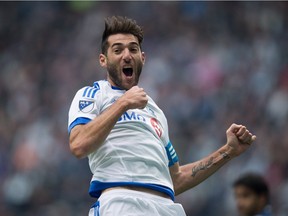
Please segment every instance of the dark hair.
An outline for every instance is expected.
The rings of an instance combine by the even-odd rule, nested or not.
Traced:
[[[130,19],[126,17],[118,16],[113,16],[105,19],[105,29],[103,33],[102,38],[101,48],[102,54],[107,54],[108,46],[109,46],[108,41],[108,37],[111,35],[120,33],[127,34],[131,34],[138,38],[138,41],[141,49],[141,45],[143,38],[143,32],[142,28],[138,25],[137,24],[135,20]]]
[[[267,184],[265,180],[261,175],[254,173],[249,173],[242,176],[234,182],[233,186],[234,188],[238,186],[244,186],[248,188],[258,195],[265,195],[267,199],[267,203],[269,200],[269,189]]]

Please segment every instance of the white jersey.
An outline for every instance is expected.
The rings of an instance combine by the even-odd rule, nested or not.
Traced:
[[[88,155],[90,168],[93,175],[89,191],[90,195],[94,197],[99,197],[104,189],[117,186],[140,186],[163,192],[167,194],[174,200],[173,185],[168,167],[179,161],[177,155],[172,145],[169,140],[167,121],[163,112],[149,96],[147,106],[143,109],[131,109],[125,112],[119,119],[102,145],[94,152]],[[72,102],[69,112],[68,132],[70,133],[71,129],[77,125],[88,123],[107,109],[120,97],[126,92],[110,85],[108,81],[103,80],[94,83],[93,87],[84,87],[77,92]]]

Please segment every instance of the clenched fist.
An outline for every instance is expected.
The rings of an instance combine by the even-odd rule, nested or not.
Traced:
[[[147,95],[143,88],[141,88],[137,86],[133,86],[132,88],[127,91],[126,92],[123,96],[119,98],[119,99],[124,101],[126,105],[127,110],[130,109],[143,109],[147,105],[148,99]]]
[[[249,131],[246,127],[242,125],[232,124],[226,132],[227,140],[227,144],[229,147],[229,155],[233,157],[240,155],[243,152],[247,150],[252,143],[256,140],[256,136],[249,132]]]

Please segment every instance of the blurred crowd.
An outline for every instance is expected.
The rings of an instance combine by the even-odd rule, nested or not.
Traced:
[[[170,138],[178,154],[181,164],[195,161],[207,155],[221,146],[226,142],[225,131],[233,122],[246,125],[258,138],[247,152],[232,161],[203,183],[177,197],[176,201],[182,203],[188,216],[200,216],[237,215],[233,198],[232,182],[241,174],[250,171],[254,171],[263,175],[269,183],[274,216],[286,216],[288,211],[288,65],[288,2],[282,2],[101,2],[96,1],[90,2],[27,2],[0,2],[0,215],[7,216],[46,216],[67,215],[74,216],[87,215],[90,207],[95,200],[89,197],[88,190],[91,175],[86,159],[79,160],[73,157],[69,150],[67,127],[68,112],[72,99],[78,89],[106,77],[105,71],[98,64],[101,37],[104,26],[104,18],[113,15],[124,15],[135,19],[143,27],[145,35],[143,45],[147,58],[143,70],[140,84],[158,104],[167,116],[170,130]]]

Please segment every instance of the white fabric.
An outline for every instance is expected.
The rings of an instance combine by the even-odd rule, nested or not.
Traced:
[[[169,199],[143,192],[134,191],[125,189],[116,189],[103,193],[98,200],[99,206],[91,208],[89,212],[89,216],[151,216],[186,216],[186,215],[181,204],[175,203]]]

